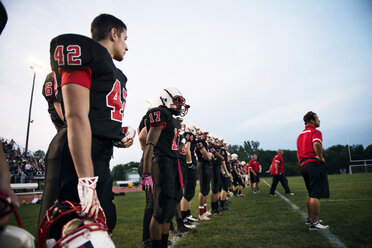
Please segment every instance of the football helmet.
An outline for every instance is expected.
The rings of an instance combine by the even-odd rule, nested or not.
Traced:
[[[62,203],[58,202],[49,209],[42,220],[39,228],[38,243],[40,248],[83,247],[97,247],[114,248],[115,246],[110,236],[107,231],[108,229],[105,222],[105,218],[101,213],[96,220],[84,216],[80,216],[81,208],[80,204],[75,203],[68,201],[63,201]]]
[[[169,109],[175,112],[175,115],[179,115],[182,117],[186,115],[190,106],[185,103],[186,101],[179,90],[176,88],[167,88],[162,90],[159,94],[158,99],[158,105],[161,106],[165,106]]]
[[[231,155],[231,159],[234,160],[238,160],[238,155],[234,153],[234,154]]]

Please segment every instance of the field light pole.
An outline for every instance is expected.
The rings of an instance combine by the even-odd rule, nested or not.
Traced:
[[[33,72],[33,81],[31,95],[30,103],[29,107],[29,111],[27,127],[26,141],[25,148],[25,154],[27,157],[28,146],[29,132],[31,120],[31,113],[32,107],[33,95],[35,82],[36,74],[36,65],[31,65],[30,67]]]

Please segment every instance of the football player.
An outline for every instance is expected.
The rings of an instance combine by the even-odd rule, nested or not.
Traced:
[[[196,133],[196,128],[191,124],[186,124],[186,131],[183,135],[186,141],[185,147],[186,149],[186,160],[187,166],[186,171],[187,169],[186,177],[184,177],[184,186],[185,184],[184,196],[181,201],[181,211],[183,219],[186,219],[192,222],[198,221],[198,219],[194,218],[191,214],[190,206],[190,202],[193,198],[195,194],[196,180],[196,168],[197,160],[195,155]]]
[[[50,115],[51,120],[58,132],[64,127],[66,126],[63,115],[62,106],[60,102],[57,98],[57,94],[61,95],[60,94],[60,88],[58,91],[57,81],[57,77],[56,73],[52,72],[47,75],[43,86],[43,90],[42,93],[48,103],[48,111]]]
[[[94,19],[91,25],[92,39],[78,34],[65,34],[55,37],[50,44],[50,51],[52,71],[61,77],[60,84],[62,93],[64,116],[68,127],[59,131],[50,144],[46,161],[46,170],[45,188],[39,218],[39,222],[56,200],[63,201],[80,202],[82,215],[95,219],[104,211],[110,234],[116,225],[116,209],[113,203],[112,178],[110,174],[109,163],[112,156],[114,142],[120,142],[127,135],[121,130],[127,93],[126,88],[127,77],[114,65],[113,60],[122,61],[128,49],[126,44],[127,34],[127,27],[120,19],[108,14],[101,14]],[[57,233],[50,233],[51,237],[61,235]]]
[[[209,220],[211,219],[207,216],[210,215],[207,210],[207,197],[209,193],[210,189],[211,173],[210,166],[210,162],[214,156],[208,151],[208,146],[206,142],[206,137],[207,139],[208,132],[200,129],[197,133],[196,148],[196,152],[198,160],[197,170],[198,170],[200,185],[200,190],[198,199],[199,201],[199,220]]]
[[[178,121],[173,115],[183,117],[187,112],[189,106],[185,104],[185,99],[177,88],[166,88],[161,91],[158,98],[158,107],[150,109],[146,115],[146,126],[147,132],[146,143],[144,148],[143,169],[142,185],[145,189],[154,187],[153,191],[154,211],[150,225],[150,229],[151,243],[152,247],[167,247],[169,232],[169,223],[176,213],[177,197],[183,186],[181,171],[178,159],[179,155],[178,147],[179,143],[179,134]]]

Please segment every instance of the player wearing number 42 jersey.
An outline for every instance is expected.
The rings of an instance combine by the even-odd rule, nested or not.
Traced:
[[[127,136],[122,131],[122,125],[126,96],[126,76],[114,65],[113,60],[122,61],[128,48],[126,44],[127,28],[123,22],[114,16],[106,14],[101,14],[94,19],[91,26],[92,39],[87,37],[75,34],[64,34],[53,39],[50,44],[51,69],[61,78],[59,84],[62,92],[64,115],[68,126],[57,133],[51,142],[46,160],[47,168],[44,193],[39,220],[43,217],[48,208],[52,206],[55,200],[77,202],[82,206],[81,214],[95,219],[103,211],[105,215],[108,228],[111,233],[114,228],[116,221],[116,211],[113,203],[112,182],[109,167],[109,162],[112,156],[114,143],[120,145],[122,139]],[[50,233],[51,237],[58,240],[60,233],[58,231]]]

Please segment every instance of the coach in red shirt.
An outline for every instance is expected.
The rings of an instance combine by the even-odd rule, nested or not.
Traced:
[[[254,154],[248,165],[249,175],[250,175],[251,185],[253,193],[258,193],[259,191],[259,178],[258,173],[261,173],[262,169],[262,168],[260,164],[257,160],[257,156],[258,155]]]
[[[297,139],[297,155],[301,168],[301,172],[303,176],[308,193],[306,201],[308,212],[308,218],[305,224],[310,225],[310,230],[327,229],[328,225],[322,225],[319,219],[320,205],[320,198],[329,198],[329,187],[322,145],[322,134],[317,128],[321,125],[318,117],[314,112],[310,111],[303,118],[305,125],[305,129],[300,134]]]
[[[287,195],[294,195],[290,190],[288,185],[288,181],[284,174],[283,165],[284,164],[282,156],[284,152],[280,149],[278,149],[277,154],[274,158],[268,172],[273,176],[273,179],[270,190],[270,195],[273,196],[275,195],[275,191],[278,183],[280,181]]]

